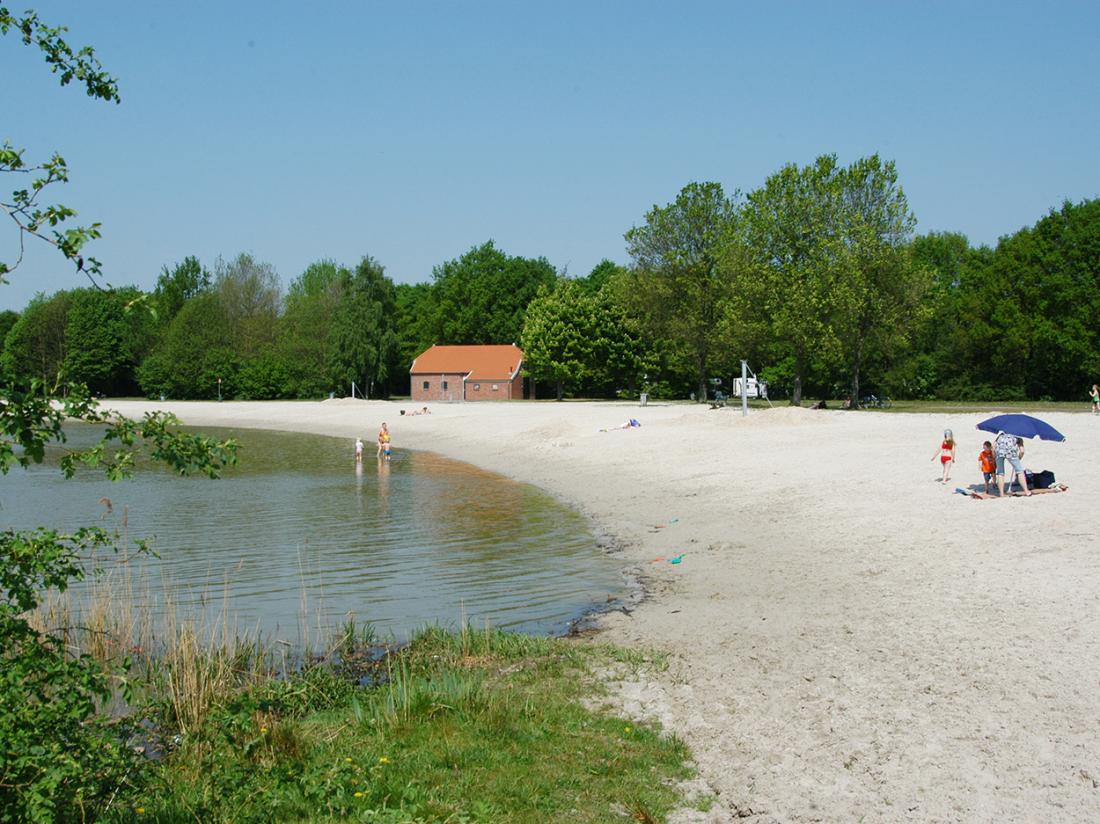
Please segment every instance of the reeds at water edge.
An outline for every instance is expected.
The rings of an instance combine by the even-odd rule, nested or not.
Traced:
[[[167,722],[184,735],[201,728],[213,707],[270,678],[284,676],[314,661],[353,657],[359,650],[377,643],[371,626],[358,624],[350,614],[340,627],[326,626],[322,601],[309,602],[309,584],[303,568],[297,644],[264,636],[259,625],[242,629],[234,612],[229,580],[196,594],[193,589],[164,580],[159,587],[152,586],[149,576],[156,573],[156,564],[136,563],[133,555],[114,554],[86,559],[86,569],[93,570],[83,582],[61,593],[51,590],[28,618],[35,629],[61,639],[72,657],[89,656],[116,675],[111,699],[99,708],[105,713],[122,716],[131,710],[123,695],[132,691],[140,704],[160,704]],[[216,611],[205,607],[217,603]]]

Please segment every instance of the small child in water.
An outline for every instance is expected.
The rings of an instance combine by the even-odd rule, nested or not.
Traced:
[[[355,459],[357,463],[361,463],[363,458],[364,443],[361,438],[357,438],[355,444]]]
[[[991,494],[991,483],[995,479],[996,465],[996,459],[991,442],[985,441],[983,444],[983,449],[978,458],[979,466],[983,476],[986,494]]]

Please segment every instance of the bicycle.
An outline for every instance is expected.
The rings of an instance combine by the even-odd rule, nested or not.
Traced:
[[[859,405],[864,408],[883,409],[887,409],[891,407],[892,403],[890,399],[885,397],[880,398],[873,394],[862,397]]]

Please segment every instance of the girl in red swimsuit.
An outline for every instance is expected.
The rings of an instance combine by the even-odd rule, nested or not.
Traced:
[[[933,454],[932,461],[939,455],[943,471],[942,477],[940,483],[946,483],[949,479],[950,467],[955,462],[956,447],[952,431],[948,429],[944,431],[944,438],[940,446]]]

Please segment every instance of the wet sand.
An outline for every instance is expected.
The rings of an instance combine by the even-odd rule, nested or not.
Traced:
[[[1051,470],[1071,488],[1064,494],[983,501],[954,493],[954,487],[980,484],[977,457],[984,435],[973,428],[985,416],[820,412],[780,407],[750,414],[686,404],[536,403],[435,404],[431,415],[400,417],[401,403],[338,400],[321,402],[179,403],[106,402],[131,416],[147,409],[172,409],[188,424],[254,427],[334,435],[371,444],[382,420],[389,422],[395,448],[427,449],[538,485],[588,515],[623,548],[624,565],[645,582],[650,596],[630,613],[610,613],[601,621],[606,640],[666,651],[671,666],[617,683],[613,692],[628,713],[659,720],[694,750],[704,789],[717,798],[708,814],[683,811],[674,820],[771,822],[864,821],[1086,822],[1100,819],[1100,547],[1094,513],[1100,498],[1100,418],[1085,414],[1044,414],[1069,440],[1063,444],[1028,441],[1026,466]],[[956,432],[960,460],[947,487],[938,483],[940,465],[929,460],[947,426]],[[637,430],[609,429],[632,417],[643,423]]]

